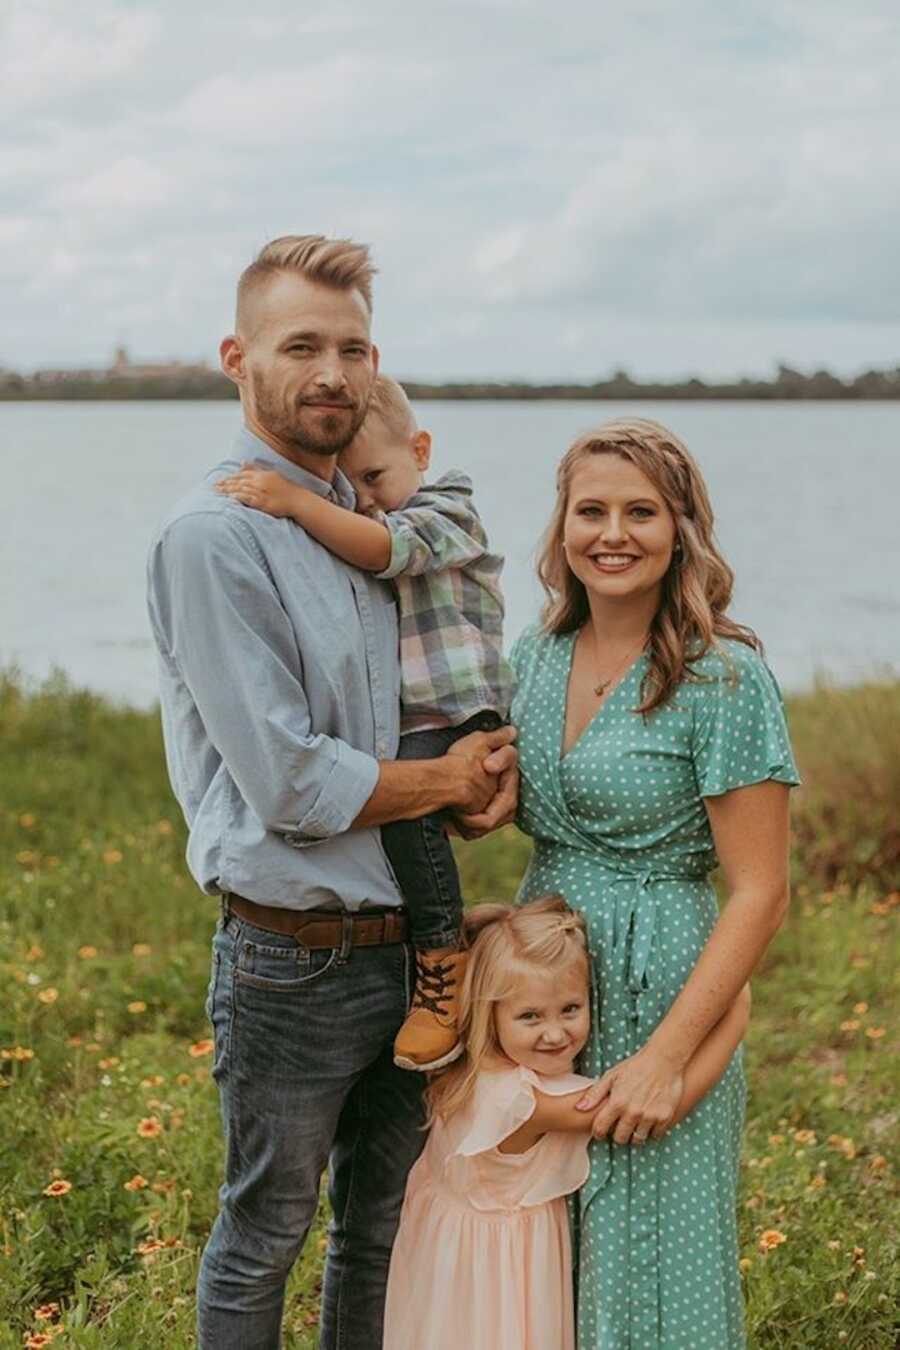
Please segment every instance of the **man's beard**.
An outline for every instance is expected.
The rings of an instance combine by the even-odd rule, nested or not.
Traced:
[[[252,389],[257,419],[262,427],[284,444],[305,453],[332,458],[349,445],[363,422],[367,409],[368,399],[356,403],[348,400],[344,405],[350,414],[349,420],[339,414],[319,415],[315,426],[302,426],[301,419],[304,403],[301,399],[295,404],[293,412],[287,409],[259,372],[252,374]]]

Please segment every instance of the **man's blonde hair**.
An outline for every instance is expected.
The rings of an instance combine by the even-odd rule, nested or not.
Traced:
[[[372,282],[376,269],[370,258],[369,246],[346,239],[330,239],[321,235],[288,235],[274,239],[265,246],[239,278],[237,293],[237,328],[246,315],[251,297],[269,280],[279,273],[294,272],[313,282],[341,290],[358,290],[370,314],[372,310]]]
[[[414,412],[404,389],[397,381],[388,376],[379,375],[373,384],[368,404],[367,417],[376,416],[389,431],[402,436],[415,433],[418,428]]]

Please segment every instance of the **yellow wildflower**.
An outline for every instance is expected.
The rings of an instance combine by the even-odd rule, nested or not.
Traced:
[[[844,1154],[845,1157],[851,1160],[856,1157],[856,1150],[854,1142],[851,1138],[834,1134],[828,1137],[828,1144],[831,1148]]]
[[[214,1047],[214,1043],[212,1039],[203,1039],[191,1045],[188,1052],[191,1057],[200,1057],[211,1053]]]
[[[103,851],[102,860],[105,865],[114,865],[120,863],[123,859],[123,855],[121,851],[115,848]]]
[[[131,1192],[135,1192],[146,1188],[149,1184],[147,1180],[140,1174],[136,1174],[128,1181],[123,1184],[123,1188]]]
[[[50,1197],[60,1197],[69,1193],[72,1188],[72,1184],[69,1180],[60,1179],[53,1181],[44,1189],[43,1194]]]
[[[785,1243],[788,1240],[785,1234],[777,1230],[765,1230],[761,1235],[758,1243],[759,1249],[762,1253],[766,1253],[770,1250]]]
[[[871,1027],[867,1028],[865,1033],[868,1038],[874,1041],[881,1039],[886,1035],[886,1027],[880,1026],[882,1027]]]
[[[97,957],[98,953],[98,949],[94,946],[89,944],[84,944],[78,950],[78,956],[85,961]]]
[[[132,954],[136,957],[145,957],[151,955],[152,949],[148,943],[139,942],[132,945]]]
[[[795,1131],[795,1142],[801,1145],[815,1145],[817,1141],[817,1137],[814,1131],[810,1129],[804,1129]]]
[[[141,1119],[136,1127],[136,1131],[141,1138],[157,1138],[163,1131],[163,1126],[157,1117],[152,1116]]]
[[[145,1258],[153,1256],[159,1251],[163,1249],[165,1245],[163,1241],[157,1238],[151,1238],[139,1244],[136,1250],[138,1254]]]
[[[39,1001],[48,1005],[55,1003],[59,997],[59,993],[56,988],[50,987],[39,992],[37,996]]]
[[[131,1014],[135,1015],[143,1013],[147,1010],[147,1003],[141,1000],[136,1000],[131,1002],[127,1006],[127,1011]]]

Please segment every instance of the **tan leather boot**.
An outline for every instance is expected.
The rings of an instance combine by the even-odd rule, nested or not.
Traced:
[[[420,950],[416,952],[417,978],[410,1010],[394,1042],[394,1063],[402,1068],[421,1072],[439,1069],[454,1061],[462,1052],[463,1047],[458,1036],[459,997],[467,959],[467,952],[446,948],[437,950]]]

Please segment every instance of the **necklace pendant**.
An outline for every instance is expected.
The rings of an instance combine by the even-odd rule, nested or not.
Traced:
[[[594,687],[595,696],[601,697],[605,694],[609,686],[610,681],[609,680],[600,683]]]

